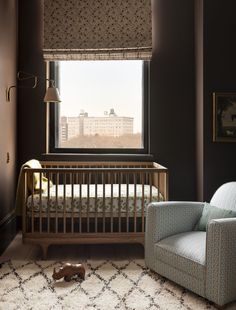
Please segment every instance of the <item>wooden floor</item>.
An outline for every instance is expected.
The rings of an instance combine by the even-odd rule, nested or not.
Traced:
[[[144,249],[142,245],[136,244],[112,244],[108,245],[51,245],[48,250],[48,260],[71,260],[102,259],[111,259],[116,260],[138,258],[136,259],[144,258]],[[18,233],[14,239],[5,251],[0,257],[0,262],[2,262],[10,259],[17,260],[38,260],[42,259],[41,249],[39,246],[24,244],[22,244],[22,240],[21,233]]]

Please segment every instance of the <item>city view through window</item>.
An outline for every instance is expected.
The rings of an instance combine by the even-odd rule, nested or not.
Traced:
[[[142,126],[143,112],[143,90],[142,79],[143,72],[142,65],[142,61],[61,61],[59,64],[59,78],[60,94],[62,101],[59,106],[59,136],[58,147],[63,148],[84,148],[88,149],[101,148],[131,148],[138,149],[143,148],[143,130]]]

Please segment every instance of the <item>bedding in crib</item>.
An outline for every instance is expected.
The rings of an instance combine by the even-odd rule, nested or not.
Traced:
[[[115,214],[124,213],[135,213],[142,215],[142,207],[144,204],[144,211],[150,201],[162,201],[163,197],[158,191],[157,187],[148,185],[136,184],[112,184],[97,184],[97,186],[94,184],[86,185],[88,184],[75,184],[71,185],[67,184],[68,185],[53,185],[49,190],[39,194],[30,195],[27,200],[27,207],[28,211],[33,209],[36,212],[40,211],[43,212],[64,212],[92,213],[111,213]]]

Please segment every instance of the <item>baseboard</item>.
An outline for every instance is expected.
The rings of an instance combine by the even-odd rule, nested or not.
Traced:
[[[15,213],[15,210],[13,210],[4,217],[0,222],[0,255],[2,254],[13,239],[17,233],[17,225]]]

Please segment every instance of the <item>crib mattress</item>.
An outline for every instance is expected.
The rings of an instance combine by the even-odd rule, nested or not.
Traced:
[[[27,202],[27,209],[31,211],[39,212],[41,208],[41,212],[73,212],[77,212],[83,214],[88,213],[101,213],[101,214],[113,212],[113,215],[124,213],[134,214],[135,211],[137,215],[142,215],[142,206],[144,203],[144,211],[150,201],[155,201],[164,200],[160,192],[160,198],[159,196],[158,189],[154,186],[138,184],[134,185],[134,184],[112,184],[105,184],[105,188],[102,184],[97,184],[97,190],[95,184],[81,184],[83,185],[75,184],[73,185],[74,191],[72,199],[72,185],[66,185],[58,185],[57,188],[58,193],[56,199],[56,186],[54,185],[50,188],[49,193],[45,192],[41,194],[35,194],[28,197]],[[65,192],[65,199],[64,196],[64,190]],[[135,191],[135,186],[136,188],[136,194]],[[150,198],[150,193],[152,197]]]

